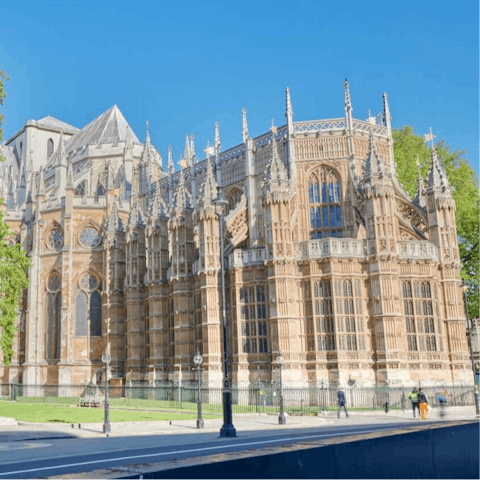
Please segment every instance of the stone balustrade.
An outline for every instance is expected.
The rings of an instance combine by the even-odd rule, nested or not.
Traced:
[[[365,256],[367,251],[366,240],[358,240],[350,238],[335,238],[329,237],[329,238],[314,240],[303,242],[295,246],[294,257],[302,260],[305,259],[331,257],[352,257],[361,258]]]
[[[229,266],[230,268],[250,266],[251,265],[263,265],[265,261],[266,257],[265,252],[265,248],[255,248],[247,250],[236,249],[229,257]]]
[[[436,261],[438,260],[438,251],[437,247],[433,244],[427,241],[400,241],[397,243],[398,253],[399,257],[403,259],[422,259]]]

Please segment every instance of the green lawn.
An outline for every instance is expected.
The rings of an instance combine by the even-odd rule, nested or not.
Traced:
[[[104,419],[104,412],[103,408],[72,407],[66,407],[58,405],[44,404],[31,404],[0,401],[0,416],[11,417],[19,421],[46,423],[101,423]],[[187,419],[196,420],[196,415],[173,412],[162,412],[135,410],[121,410],[113,408],[110,411],[110,419],[112,422],[143,421],[182,420]],[[220,415],[205,414],[204,418],[219,418]]]

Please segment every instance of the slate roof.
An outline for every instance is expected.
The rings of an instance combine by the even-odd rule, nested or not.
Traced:
[[[13,166],[13,171],[18,174],[19,167],[18,163],[17,158],[12,147],[11,147],[4,144],[0,146],[0,150],[1,154],[6,161],[0,162],[0,174],[3,178],[6,173],[9,166]]]
[[[74,157],[78,151],[82,151],[89,145],[96,145],[111,144],[114,146],[121,142],[125,142],[129,137],[134,144],[142,145],[129,126],[125,118],[116,105],[115,105],[102,114],[67,141],[66,147],[67,157],[70,158]]]
[[[80,131],[79,129],[62,121],[55,118],[51,116],[47,116],[39,120],[37,120],[37,124],[43,125],[47,127],[52,127],[57,128],[70,133],[71,132],[76,132]]]

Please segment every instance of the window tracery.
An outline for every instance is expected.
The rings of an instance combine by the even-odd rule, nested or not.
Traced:
[[[97,277],[91,273],[86,273],[79,279],[76,297],[76,319],[75,323],[76,327],[76,336],[87,336],[88,330],[91,336],[101,336],[102,332],[102,307],[101,296],[99,291],[100,283]]]
[[[53,249],[57,250],[63,247],[64,241],[63,231],[58,227],[54,227],[50,232],[48,236],[47,243],[50,248]]]
[[[338,349],[350,351],[365,350],[364,325],[361,289],[361,281],[357,279],[355,280],[340,280],[336,281],[336,299],[337,306],[336,310],[337,320],[338,344]]]
[[[402,281],[402,293],[404,301],[404,311],[406,328],[407,344],[408,351],[437,351],[442,350],[441,339],[437,336],[440,334],[439,330],[435,325],[432,296],[430,282],[426,281],[419,282],[415,281],[412,288],[412,281]]]
[[[244,287],[239,290],[240,313],[241,323],[242,345],[243,353],[268,353],[268,340],[266,314],[265,285],[258,285],[255,287]]]
[[[47,284],[47,288],[45,306],[45,359],[49,361],[60,360],[61,338],[61,306],[62,302],[61,279],[59,275],[55,273],[50,276]]]
[[[343,226],[341,202],[340,189],[340,185],[338,177],[334,172],[323,167],[316,172],[312,173],[308,181],[308,193],[310,224],[310,235],[312,239],[332,237],[343,237]]]
[[[86,247],[94,247],[100,244],[101,239],[99,233],[95,228],[91,227],[87,227],[81,230],[79,238],[81,244]]]

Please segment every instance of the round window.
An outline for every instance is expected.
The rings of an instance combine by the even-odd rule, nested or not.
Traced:
[[[100,242],[100,238],[99,234],[97,230],[91,227],[87,227],[82,230],[80,234],[80,241],[83,246],[88,247],[93,247],[97,246]]]
[[[92,274],[86,274],[82,276],[80,280],[80,284],[81,288],[87,291],[92,291],[96,289],[99,285],[99,282],[96,276]]]
[[[53,228],[49,235],[48,241],[48,245],[53,249],[59,249],[63,246],[64,240],[63,233],[61,229],[59,228]]]

